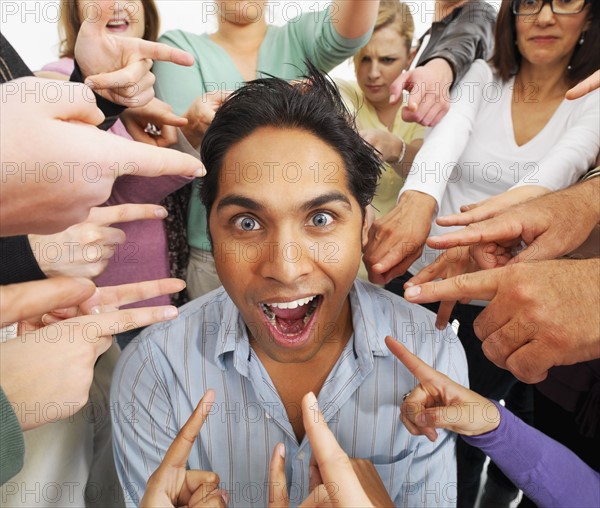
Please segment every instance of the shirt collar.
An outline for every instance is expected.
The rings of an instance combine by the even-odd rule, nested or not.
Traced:
[[[379,288],[370,284],[356,279],[350,292],[350,301],[351,305],[354,334],[355,354],[359,359],[363,356],[365,358],[375,356],[389,356],[389,351],[385,344],[385,335],[392,334],[391,325],[392,324],[381,320],[383,316],[377,310],[380,306],[379,297],[386,294]]]

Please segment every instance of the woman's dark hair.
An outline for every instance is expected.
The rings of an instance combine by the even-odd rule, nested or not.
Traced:
[[[201,158],[207,172],[201,185],[200,196],[209,216],[219,189],[219,178],[227,152],[236,144],[264,126],[285,129],[300,129],[312,134],[327,144],[339,154],[344,163],[350,191],[363,209],[372,201],[381,171],[381,162],[373,147],[362,139],[355,128],[354,119],[345,107],[336,86],[331,79],[307,62],[308,74],[303,81],[289,82],[273,77],[251,81],[232,94],[220,108],[205,135],[200,150]]]
[[[495,32],[495,48],[491,61],[498,74],[503,81],[507,81],[519,71],[522,57],[516,44],[516,17],[513,11],[513,1],[504,0],[501,4],[496,23]],[[567,71],[567,79],[572,86],[593,74],[600,66],[600,1],[592,0],[589,4],[588,20],[590,25],[585,33],[583,45],[577,45],[570,63],[570,67]]]

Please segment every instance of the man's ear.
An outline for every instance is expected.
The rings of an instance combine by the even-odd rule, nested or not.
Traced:
[[[373,208],[370,204],[365,208],[361,235],[362,249],[364,253],[364,251],[368,242],[368,232],[371,226],[375,219],[375,213]]]

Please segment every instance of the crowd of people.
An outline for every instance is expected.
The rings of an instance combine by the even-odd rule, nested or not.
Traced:
[[[0,285],[0,493],[5,506],[340,506],[600,506],[600,138],[600,3],[594,0],[506,0],[496,10],[484,0],[436,0],[433,23],[420,39],[414,40],[416,3],[397,0],[333,0],[322,12],[306,12],[280,26],[267,24],[264,0],[218,0],[215,33],[161,32],[159,10],[154,0],[61,0],[61,57],[34,74],[0,34],[1,97]],[[352,57],[357,82],[330,79],[326,73]]]

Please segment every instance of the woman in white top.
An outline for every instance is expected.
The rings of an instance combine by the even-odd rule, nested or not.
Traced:
[[[434,260],[431,254],[415,266],[410,266],[419,258],[435,214],[440,216],[458,212],[460,207],[510,190],[515,201],[528,185],[527,196],[569,186],[590,167],[597,156],[599,140],[598,94],[592,94],[576,101],[563,101],[566,90],[599,68],[600,42],[600,4],[586,0],[566,1],[562,0],[546,1],[517,0],[502,3],[497,21],[495,52],[491,66],[478,61],[453,92],[451,111],[447,118],[430,131],[423,147],[417,156],[395,209],[371,228],[365,260],[373,282],[386,283],[409,269],[414,273]]]

